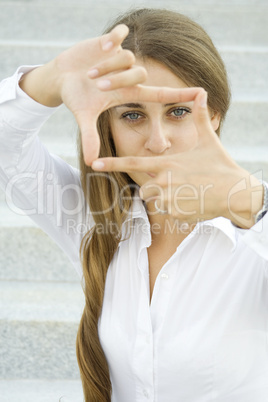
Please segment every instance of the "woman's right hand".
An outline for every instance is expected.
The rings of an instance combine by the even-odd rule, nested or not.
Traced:
[[[127,25],[118,25],[108,34],[95,38],[82,41],[63,52],[50,62],[33,70],[24,76],[20,82],[21,88],[36,101],[46,106],[54,107],[64,103],[74,115],[82,133],[82,142],[86,160],[88,164],[99,156],[99,140],[96,128],[96,119],[101,113],[114,103],[115,90],[123,87],[134,86],[146,80],[146,70],[142,67],[134,66],[135,56],[128,50],[123,50],[121,45],[128,33]],[[101,82],[107,82],[108,77],[111,84],[110,88],[101,88]],[[99,66],[99,72],[95,67],[92,71],[93,66]],[[102,78],[96,80],[97,75]],[[104,92],[103,89],[110,89]]]
[[[147,74],[145,68],[135,65],[135,56],[131,51],[122,49],[121,45],[128,33],[127,25],[118,25],[109,33],[103,36],[83,41],[63,52],[50,62],[24,75],[20,83],[21,88],[31,97],[39,103],[52,107],[60,105],[62,102],[68,107],[75,117],[80,128],[85,164],[90,165],[99,157],[100,141],[97,129],[97,121],[100,114],[106,110],[117,105],[132,102],[158,102],[162,103],[190,101],[200,92],[200,88],[178,89],[138,85],[146,80]],[[100,82],[109,83],[110,87],[102,87]],[[91,74],[95,71],[98,75]]]

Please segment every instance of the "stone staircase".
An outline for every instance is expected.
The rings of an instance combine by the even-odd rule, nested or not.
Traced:
[[[213,38],[225,61],[229,72],[233,93],[233,102],[222,132],[222,141],[234,159],[253,173],[262,170],[264,179],[268,179],[268,0],[173,0],[135,1],[104,0],[97,4],[91,0],[56,0],[34,0],[6,1],[0,0],[0,79],[13,74],[17,66],[24,64],[40,64],[49,60],[63,49],[80,40],[100,34],[109,19],[133,6],[160,7],[175,9],[189,16],[201,24]],[[64,401],[81,402],[83,398],[75,354],[75,338],[83,306],[83,295],[78,277],[68,259],[48,237],[25,216],[13,211],[6,201],[4,193],[0,191],[0,402],[49,402]],[[52,152],[58,154],[73,165],[77,164],[75,152],[76,128],[73,116],[62,106],[44,126],[40,134],[42,140]]]

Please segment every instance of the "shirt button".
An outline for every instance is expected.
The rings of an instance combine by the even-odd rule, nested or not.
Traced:
[[[169,277],[167,274],[163,273],[161,274],[161,278],[166,279],[170,278]]]
[[[146,342],[149,344],[151,341],[151,336],[150,335],[146,335]]]
[[[143,393],[146,398],[149,398],[149,392],[148,394],[147,389],[146,391],[144,388]]]

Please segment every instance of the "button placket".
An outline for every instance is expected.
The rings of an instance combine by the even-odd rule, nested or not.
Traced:
[[[151,339],[152,339],[150,334],[147,334],[145,340],[146,338],[146,343],[149,344],[151,343]]]
[[[143,246],[139,253],[138,266],[140,272],[143,277],[141,283],[142,284],[139,302],[137,325],[137,336],[133,352],[133,364],[136,380],[138,400],[150,400],[153,398],[154,390],[154,378],[153,371],[154,361],[153,356],[152,327],[149,303],[149,288],[148,265],[147,249]]]
[[[178,248],[177,250],[166,264],[162,268],[156,280],[152,297],[150,308],[152,325],[153,327],[153,334],[163,323],[164,319],[169,302],[173,286],[174,286],[174,280],[176,276],[176,268],[178,264],[180,258],[178,255]]]

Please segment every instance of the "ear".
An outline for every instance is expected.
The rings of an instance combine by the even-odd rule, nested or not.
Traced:
[[[213,128],[213,129],[215,132],[218,128],[220,123],[221,117],[220,113],[218,112],[210,112],[211,124]]]

